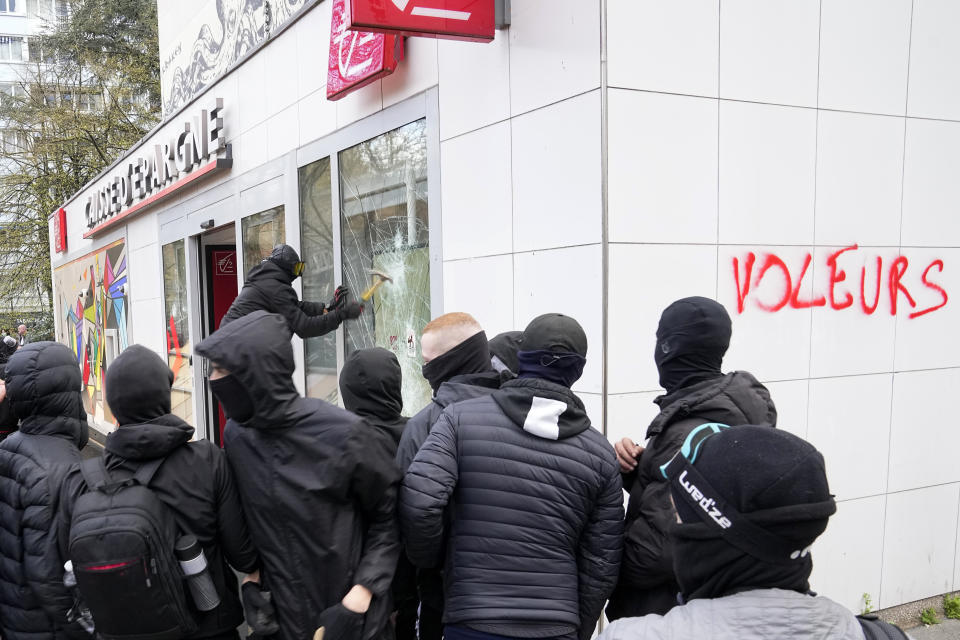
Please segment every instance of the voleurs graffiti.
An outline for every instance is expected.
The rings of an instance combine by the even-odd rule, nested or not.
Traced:
[[[54,271],[55,289],[58,293],[57,308],[58,338],[72,349],[81,369],[84,388],[84,403],[87,411],[101,421],[112,422],[113,417],[105,402],[104,375],[107,366],[128,344],[128,331],[129,287],[127,253],[124,239],[120,240],[58,268]]]

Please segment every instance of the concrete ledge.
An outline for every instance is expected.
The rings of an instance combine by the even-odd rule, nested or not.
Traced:
[[[910,635],[919,640],[923,638],[960,638],[960,621],[947,619],[944,614],[943,605],[944,595],[959,596],[960,592],[955,592],[950,594],[944,594],[880,610],[875,612],[881,619],[896,625],[905,630],[909,630]],[[941,625],[933,625],[925,628],[920,621],[920,615],[926,608],[933,608],[937,613],[941,621]],[[951,631],[953,635],[937,635],[947,630]],[[923,632],[929,629],[935,635],[924,635]]]

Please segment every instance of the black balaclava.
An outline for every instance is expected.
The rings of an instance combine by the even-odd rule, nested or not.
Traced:
[[[149,349],[140,345],[132,345],[122,352],[107,368],[105,383],[107,404],[120,425],[141,424],[170,413],[171,409],[171,390],[174,379],[173,373],[161,357]]]
[[[539,316],[530,322],[523,333],[523,350],[518,352],[518,377],[544,379],[569,388],[580,378],[586,362],[587,340],[585,333],[579,323],[574,319],[562,314],[552,313]]]
[[[294,266],[301,261],[297,251],[291,246],[285,244],[281,244],[275,246],[267,260],[274,263],[282,269],[293,279],[297,277],[294,273]]]
[[[729,346],[732,330],[730,317],[724,307],[716,301],[701,297],[688,297],[672,303],[662,313],[657,331],[654,359],[658,369],[660,385],[670,394],[677,390],[695,383],[721,376],[722,359]]]
[[[422,375],[429,383],[435,395],[441,384],[456,376],[492,371],[488,342],[485,332],[482,331],[466,339],[451,349],[422,366]]]
[[[502,373],[504,369],[516,373],[518,366],[518,352],[521,346],[523,336],[523,332],[519,331],[509,331],[497,335],[493,338],[489,340],[489,347],[491,355],[491,359],[493,367]]]
[[[401,367],[393,352],[377,347],[354,351],[347,357],[341,372],[339,382],[340,393],[345,409],[363,417],[371,417],[386,421],[396,421],[400,416],[403,408]]]
[[[209,380],[211,391],[220,403],[227,417],[237,422],[242,423],[252,418],[255,412],[255,407],[249,392],[235,375],[232,374],[221,378]]]
[[[809,548],[825,528],[836,507],[829,490],[823,457],[812,445],[788,432],[766,426],[747,425],[724,429],[702,441],[692,466],[706,482],[706,486],[689,475],[675,475],[669,486],[681,523],[673,527],[674,569],[684,599],[715,598],[748,590],[775,588],[807,593],[812,565]],[[720,515],[735,512],[747,523],[738,528],[737,519],[726,528],[718,522]],[[763,537],[745,537],[743,526],[757,526]],[[699,508],[690,503],[691,494],[701,500]]]

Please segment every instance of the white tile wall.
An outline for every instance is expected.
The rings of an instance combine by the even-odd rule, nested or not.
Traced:
[[[890,265],[898,253],[897,249],[864,247],[842,253],[835,258],[837,265],[836,277],[843,280],[833,284],[833,300],[839,306],[850,305],[842,309],[832,309],[830,280],[832,274],[828,261],[829,257],[845,247],[816,247],[813,253],[813,284],[816,295],[823,297],[825,306],[814,308],[812,322],[810,375],[814,377],[834,376],[893,371],[896,318],[890,314],[889,289],[884,287],[888,275],[882,275],[879,303],[873,313],[867,314],[862,306],[864,297],[868,307],[874,306],[876,293],[876,260],[878,256],[883,260],[882,274],[888,274]],[[861,277],[864,283],[861,297]]]
[[[138,216],[129,221],[126,226],[127,242],[127,248],[128,252],[141,248],[151,243],[155,243],[157,239],[158,223],[156,217],[152,216]]]
[[[886,495],[838,503],[836,514],[831,517],[826,531],[816,541],[812,549],[813,567],[810,583],[812,590],[841,604],[858,614],[864,609],[863,593],[869,593],[874,610],[879,604],[881,586],[882,548]]]
[[[608,150],[609,238],[616,242],[667,242],[714,243],[717,239],[718,106],[716,100],[664,94],[611,89],[609,93],[609,128],[617,134],[610,137]]]
[[[322,2],[299,20],[293,28],[296,35],[297,59],[298,63],[294,65],[298,71],[298,83],[299,97],[304,98],[326,85],[331,21],[331,12],[332,2]]]
[[[325,86],[303,98],[298,104],[299,133],[301,146],[318,139],[336,130],[337,107],[335,102],[327,101]]]
[[[787,431],[802,438],[806,439],[808,434],[809,384],[808,380],[789,380],[791,381],[769,382],[764,383],[771,395],[777,410],[777,428]],[[724,371],[730,370],[725,366]]]
[[[600,0],[525,0],[511,5],[510,48],[510,73],[511,113],[515,115],[600,87]]]
[[[841,500],[880,495],[886,492],[890,425],[890,403],[893,374],[815,379],[810,381],[809,420],[807,438],[824,455],[831,491]]]
[[[267,81],[267,66],[266,57],[257,55],[251,58],[238,69],[238,102],[235,109],[238,113],[239,129],[237,133],[243,133],[264,121],[268,115],[268,97],[265,89]]]
[[[657,0],[617,0],[607,4],[607,17],[608,81],[610,86],[714,97],[718,95],[719,69],[719,0],[674,0],[668,3]]]
[[[892,246],[899,245],[905,119],[899,118],[828,111],[818,113],[816,192],[816,220],[815,239],[818,244]]]
[[[819,107],[825,108],[900,115],[905,115],[910,34],[911,0],[823,0],[821,10],[819,78]]]
[[[595,243],[601,241],[600,92],[596,91],[512,119],[514,243],[515,250],[520,251]]]
[[[342,128],[375,113],[383,109],[382,80],[378,80],[336,101],[337,109],[337,128]]]
[[[648,245],[614,244],[609,247],[609,290],[608,339],[611,346],[608,352],[608,389],[610,393],[622,393],[660,390],[658,375],[652,358],[660,315],[668,305],[678,299],[696,295],[713,298],[716,294],[716,247],[697,245]],[[728,311],[735,309],[726,304]]]
[[[511,162],[511,128],[509,122],[502,122],[441,143],[441,161],[443,212],[443,252],[445,260],[510,253],[513,246],[512,230],[513,226]]]
[[[241,174],[260,165],[263,158],[268,157],[268,126],[265,121],[243,132],[233,143],[233,166],[231,171],[237,175]]]
[[[566,314],[576,319],[584,329],[588,340],[587,363],[582,377],[573,390],[594,393],[602,393],[602,328],[601,289],[597,285],[601,280],[602,265],[600,244],[514,254],[514,328],[521,330],[534,318],[544,313],[557,312]]]
[[[951,591],[953,584],[953,569],[957,530],[957,512],[960,485],[951,484],[891,494],[887,497],[887,506],[881,588],[879,603],[881,608],[912,601]],[[866,536],[859,541],[866,542]],[[877,535],[874,530],[869,535]]]
[[[159,245],[155,241],[138,249],[128,248],[128,264],[130,279],[130,300],[135,303],[140,301],[162,297],[162,278],[156,277],[161,264],[158,254],[160,250]]]
[[[960,75],[956,71],[956,62],[960,57],[960,4],[952,0],[914,0],[910,64],[908,115],[913,116],[960,120]]]
[[[820,3],[816,0],[725,0],[721,3],[720,22],[720,97],[770,103],[815,107],[817,98],[817,75]]]
[[[292,33],[275,39],[258,57],[265,57],[265,84],[258,88],[266,94],[268,115],[275,114],[295,103],[300,97],[298,83],[300,72],[296,63],[298,51],[298,46],[296,34]],[[328,56],[323,56],[321,60],[326,60]],[[322,65],[309,65],[315,68]]]
[[[813,242],[815,188],[816,114],[814,110],[723,101],[720,106],[719,237],[721,243],[776,244],[806,244]]]
[[[956,463],[956,452],[960,446],[960,431],[953,416],[953,401],[960,386],[960,369],[944,369],[894,374],[890,449],[889,491],[899,491],[960,481],[960,469]]]
[[[440,132],[442,140],[486,125],[508,119],[510,115],[510,55],[508,31],[501,30],[496,32],[494,42],[477,46],[477,43],[443,40],[439,42],[439,74]]]
[[[903,211],[902,242],[908,246],[960,246],[960,217],[956,213],[960,207],[960,181],[956,178],[960,170],[960,123],[909,119],[906,126],[906,147],[904,164]]]
[[[300,141],[299,120],[299,104],[293,104],[277,115],[271,117],[267,122],[268,159],[273,159],[296,149]]]
[[[444,313],[459,311],[469,313],[475,317],[490,338],[501,332],[524,328],[514,323],[514,280],[513,255],[497,256],[444,262],[443,267],[444,299]]]
[[[593,428],[594,428],[602,433],[603,429],[603,407],[602,394],[596,393],[586,393],[581,391],[575,394],[580,398],[584,405],[585,410]]]
[[[650,423],[659,412],[659,407],[652,401],[663,392],[654,392],[608,395],[608,410],[607,435],[611,442],[616,442],[625,437],[630,438],[640,444],[644,444],[646,431]],[[652,367],[652,356],[650,362]]]
[[[810,247],[762,247],[721,245],[719,249],[718,268],[718,299],[727,309],[733,319],[733,331],[730,348],[725,359],[726,369],[746,369],[762,380],[790,380],[808,377],[810,358],[811,309],[792,309],[788,304],[776,312],[764,311],[758,304],[775,307],[787,297],[787,282],[780,268],[772,266],[757,284],[757,279],[769,253],[779,257],[786,265],[791,275],[791,290],[797,286],[794,280],[798,277]],[[751,288],[744,299],[744,311],[739,313],[737,286],[734,276],[733,259],[738,258],[741,290],[746,286],[746,259],[751,251],[757,256],[750,279]],[[811,300],[813,280],[809,272],[804,278],[797,297],[800,301]]]
[[[960,276],[956,265],[960,265],[960,249],[914,249],[909,251],[910,262],[903,281],[918,304],[915,309],[910,308],[901,295],[900,302],[902,309],[897,318],[895,369],[899,371],[941,367],[960,367],[960,341],[955,334],[960,323],[960,310],[955,301],[948,300],[946,305],[935,311],[910,319],[910,315],[942,304],[945,296],[956,295],[960,288]],[[927,271],[926,282],[937,285],[943,289],[944,294],[923,284],[923,271]],[[942,273],[938,265],[930,265],[939,259],[943,265]]]
[[[438,84],[438,41],[430,38],[406,38],[404,59],[395,72],[382,80],[383,96],[383,104],[385,108]]]
[[[131,302],[129,344],[138,344],[150,349],[160,355],[164,354],[165,344],[164,315],[161,297],[148,299]],[[132,281],[132,287],[136,287]]]

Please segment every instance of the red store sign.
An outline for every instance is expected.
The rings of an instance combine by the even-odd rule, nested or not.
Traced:
[[[61,207],[54,216],[54,244],[56,253],[62,253],[66,251],[67,245],[67,227],[66,210]]]
[[[330,50],[328,65],[327,96],[328,100],[337,100],[354,91],[392,73],[396,68],[403,56],[403,40],[401,36],[378,33],[353,31],[349,31],[350,17],[349,0],[334,0],[332,11]]]
[[[360,31],[374,31],[392,34],[485,42],[494,40],[496,18],[494,0],[348,0],[350,7],[349,29]]]

